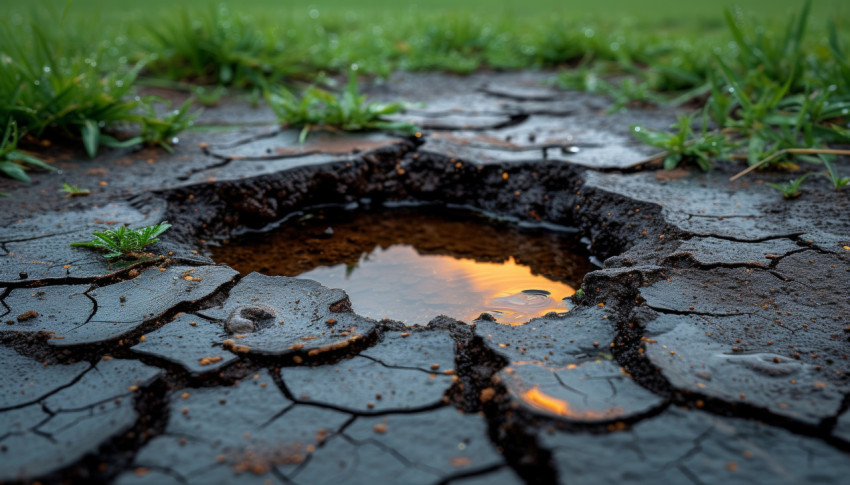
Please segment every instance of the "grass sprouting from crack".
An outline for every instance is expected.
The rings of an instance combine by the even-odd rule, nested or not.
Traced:
[[[386,116],[402,112],[405,106],[401,103],[368,103],[365,95],[360,94],[356,75],[352,74],[346,87],[340,95],[314,86],[307,88],[300,97],[281,87],[268,93],[267,101],[283,125],[302,128],[298,141],[303,142],[312,128],[327,128],[351,131],[383,130],[411,135],[416,133],[418,129],[415,125],[410,123],[387,120]]]
[[[81,188],[77,185],[70,185],[64,182],[61,191],[66,193],[66,197],[70,198],[73,197],[87,196],[91,194],[91,192],[89,189]]]
[[[98,232],[93,233],[94,237],[93,241],[71,243],[70,247],[77,247],[92,248],[107,251],[104,255],[107,259],[123,257],[135,257],[146,246],[159,242],[158,237],[172,226],[164,221],[158,224],[137,229],[130,229],[124,225],[117,229]]]
[[[807,174],[780,184],[772,183],[768,183],[769,186],[778,190],[782,193],[784,198],[788,199],[797,198],[800,194],[800,186],[805,179],[812,174]]]

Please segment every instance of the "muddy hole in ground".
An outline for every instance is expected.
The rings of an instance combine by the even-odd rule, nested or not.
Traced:
[[[247,233],[210,250],[216,262],[228,264],[243,274],[254,272],[311,279],[331,288],[340,288],[348,292],[355,313],[375,319],[385,318],[411,324],[424,324],[442,314],[468,323],[486,312],[501,324],[518,325],[551,312],[567,312],[571,305],[570,298],[579,286],[584,275],[594,268],[577,231],[564,227],[510,221],[471,210],[430,206],[356,208],[328,207],[296,213],[286,218],[269,231]]]

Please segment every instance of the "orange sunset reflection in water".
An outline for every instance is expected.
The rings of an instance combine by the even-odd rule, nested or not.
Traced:
[[[318,281],[325,286],[344,289],[349,295],[356,313],[378,319],[385,318],[411,323],[426,323],[440,314],[468,322],[487,312],[503,324],[517,325],[550,312],[564,312],[569,309],[563,299],[576,293],[572,287],[532,273],[529,267],[517,264],[512,257],[503,263],[480,262],[437,255],[420,255],[412,246],[395,245],[385,249],[377,248],[370,253],[363,255],[355,268],[343,264],[327,267],[319,267],[298,276]]]
[[[385,318],[411,324],[425,324],[442,314],[468,323],[486,312],[503,324],[517,325],[547,313],[569,311],[565,299],[572,295],[584,275],[593,268],[577,235],[564,228],[527,227],[466,210],[420,207],[355,211],[338,208],[324,208],[296,215],[269,232],[248,234],[209,250],[216,261],[230,265],[244,275],[254,271],[264,274],[313,279],[328,287],[345,289],[356,313],[376,319]]]

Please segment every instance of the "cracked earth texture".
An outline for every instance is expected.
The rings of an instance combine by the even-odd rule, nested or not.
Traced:
[[[242,127],[183,134],[174,155],[148,149],[110,151],[91,161],[69,149],[50,153],[61,173],[39,175],[31,186],[0,180],[0,191],[11,193],[0,214],[0,359],[7,368],[0,379],[0,483],[224,483],[634,483],[660,479],[672,483],[837,483],[850,473],[850,302],[850,191],[834,193],[825,179],[811,179],[803,196],[790,202],[765,185],[787,175],[763,173],[729,184],[737,166],[704,173],[635,165],[652,152],[629,137],[630,123],[664,129],[675,117],[674,111],[639,109],[603,116],[608,103],[602,98],[541,87],[548,74],[483,74],[461,77],[439,74],[402,74],[366,87],[372,98],[426,103],[398,117],[421,124],[421,138],[315,133],[299,146],[296,131],[278,129],[271,112],[232,99],[202,113],[199,124]],[[452,204],[526,221],[572,226],[583,232],[601,265],[582,279],[583,295],[563,317],[551,314],[511,328],[482,317],[470,323],[439,317],[422,327],[356,316],[345,293],[308,280],[239,273],[204,256],[204,245],[267,226],[294,212],[320,204],[384,204]],[[153,249],[159,258],[124,267],[111,266],[96,252],[67,246],[106,225],[150,225],[163,219],[176,224]],[[63,182],[94,189],[91,197],[66,199],[57,191]]]

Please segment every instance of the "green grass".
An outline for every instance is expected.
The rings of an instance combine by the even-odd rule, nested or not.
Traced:
[[[49,165],[35,157],[18,149],[18,144],[20,137],[16,122],[12,120],[8,120],[6,125],[5,130],[0,141],[0,172],[6,176],[23,182],[27,183],[31,180],[26,171],[32,168],[40,169],[49,171],[54,169]],[[0,192],[1,197],[6,195]]]
[[[721,21],[724,9],[739,6],[752,15],[771,15],[782,18],[798,9],[800,4],[795,0],[717,0],[710,2],[685,2],[666,0],[645,0],[638,2],[627,0],[599,0],[592,2],[581,0],[501,0],[486,2],[478,0],[434,0],[414,3],[395,0],[292,0],[283,2],[276,0],[243,0],[238,3],[240,10],[250,14],[275,16],[300,14],[306,16],[315,9],[319,19],[335,15],[354,15],[385,16],[418,15],[449,11],[474,14],[479,17],[505,16],[516,17],[594,17],[598,20],[612,16],[639,20],[665,26],[686,24],[695,25]],[[164,15],[174,12],[176,3],[170,0],[149,0],[145,2],[117,2],[113,0],[73,0],[68,13],[69,17],[77,15],[89,16],[94,13],[103,18],[146,17]],[[816,15],[823,18],[842,12],[843,0],[819,0],[814,6]],[[194,10],[200,10],[222,2],[212,0],[183,0],[178,5]],[[40,4],[61,14],[66,8],[67,0],[41,0]],[[5,10],[20,9],[21,5],[18,0],[0,0],[0,6]],[[845,6],[843,13],[850,13]]]
[[[138,254],[147,246],[159,242],[158,237],[172,226],[164,221],[158,224],[137,229],[132,229],[122,226],[115,230],[107,230],[93,233],[94,240],[86,242],[75,242],[70,244],[71,247],[93,248],[98,250],[105,251],[104,257],[108,259],[124,257],[139,257],[144,255]]]
[[[346,131],[361,131],[384,130],[413,136],[419,129],[411,123],[386,120],[385,116],[402,112],[405,106],[400,103],[367,103],[365,96],[359,93],[356,74],[351,74],[346,88],[339,96],[329,91],[313,86],[306,89],[300,97],[281,87],[267,93],[268,102],[282,124],[288,127],[302,127],[299,141],[303,142],[312,128],[335,129]]]
[[[64,183],[61,191],[66,193],[66,197],[70,198],[73,197],[87,196],[91,194],[91,192],[89,189],[81,188],[77,185],[71,185]]]
[[[798,14],[790,19],[784,29],[772,32],[727,10],[726,21],[736,47],[732,53],[724,54],[714,51],[711,64],[719,74],[711,73],[708,77],[709,96],[701,109],[704,120],[710,117],[716,129],[709,134],[704,121],[701,135],[695,135],[690,129],[690,117],[683,118],[677,126],[678,133],[654,132],[634,127],[635,135],[646,143],[664,149],[664,166],[672,169],[681,161],[694,161],[706,171],[711,167],[710,160],[720,158],[745,158],[750,166],[783,165],[787,168],[797,167],[790,162],[805,162],[823,165],[836,190],[846,186],[850,180],[839,175],[833,163],[835,153],[850,154],[836,147],[850,143],[846,127],[850,111],[850,64],[847,57],[848,43],[838,35],[836,22],[827,23],[827,40],[822,44],[808,44],[806,35],[810,3],[806,2]],[[798,195],[803,176],[780,188],[787,198]]]
[[[806,174],[801,177],[779,184],[773,183],[768,183],[769,186],[780,191],[785,199],[797,198],[800,194],[800,187],[803,182],[810,174]]]
[[[842,0],[819,0],[802,12],[800,0],[754,0],[709,2],[508,0],[496,3],[438,0],[416,8],[402,2],[323,0],[285,3],[255,0],[226,5],[198,0],[179,3],[152,0],[143,4],[93,0],[74,0],[64,16],[68,0],[48,0],[27,11],[7,0],[0,0],[0,6],[9,12],[0,30],[0,122],[16,120],[22,139],[59,137],[82,144],[92,156],[103,146],[125,146],[142,142],[169,148],[169,140],[193,122],[188,104],[160,119],[152,114],[154,99],[136,97],[136,87],[142,84],[177,86],[192,91],[203,103],[213,103],[226,90],[250,93],[254,100],[267,99],[283,123],[306,128],[325,124],[343,129],[412,129],[387,123],[379,117],[400,110],[400,106],[373,107],[350,88],[339,96],[312,86],[302,92],[292,86],[355,70],[362,75],[386,75],[395,70],[437,70],[466,73],[481,69],[563,69],[555,85],[605,94],[614,100],[612,111],[642,105],[701,105],[701,109],[679,122],[670,133],[638,132],[642,139],[665,150],[666,167],[693,162],[706,169],[720,159],[745,157],[753,165],[778,153],[771,161],[787,165],[790,160],[824,164],[837,189],[845,179],[835,172],[831,154],[794,151],[828,149],[850,141],[846,126],[850,84],[848,8]],[[113,133],[129,128],[139,135],[121,139]],[[700,119],[711,120],[696,131],[689,122]],[[740,3],[741,10],[723,10]]]

